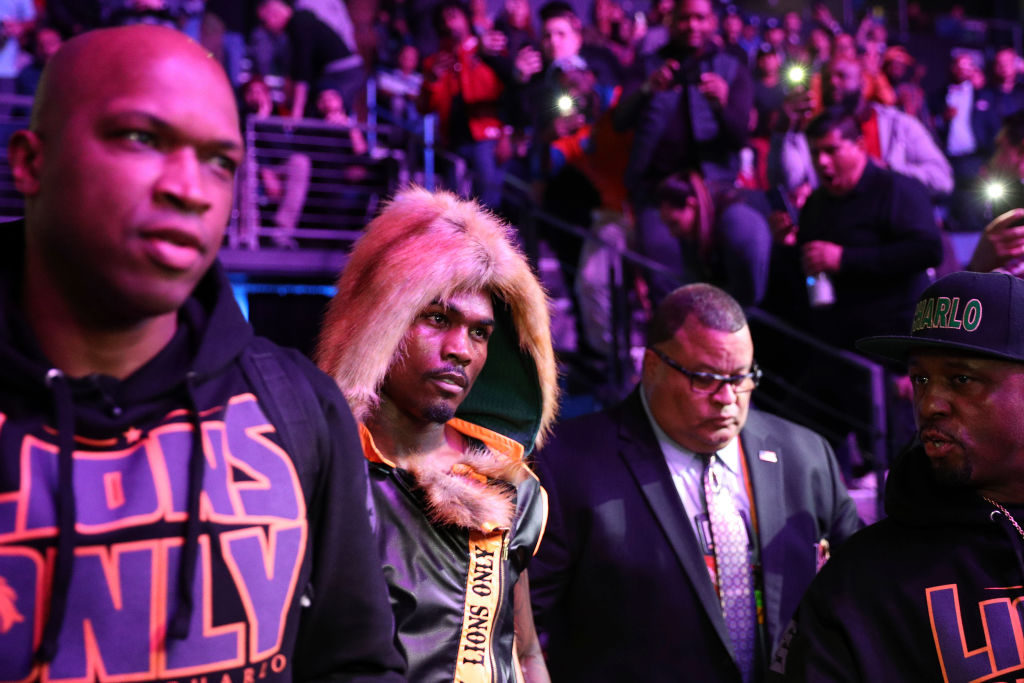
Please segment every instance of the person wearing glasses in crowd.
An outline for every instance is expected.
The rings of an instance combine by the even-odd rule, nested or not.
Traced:
[[[659,305],[650,324],[640,384],[624,402],[602,412],[562,422],[537,458],[536,470],[549,494],[550,515],[543,545],[531,566],[531,596],[537,625],[546,644],[552,680],[759,681],[780,634],[806,588],[833,549],[862,525],[844,485],[832,449],[821,436],[787,421],[749,408],[760,377],[750,332],[741,306],[722,289],[701,282],[676,289]]]

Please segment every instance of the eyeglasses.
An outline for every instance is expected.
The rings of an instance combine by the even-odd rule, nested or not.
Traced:
[[[730,376],[713,373],[691,371],[683,367],[677,362],[658,349],[651,347],[647,347],[668,366],[689,378],[692,391],[703,394],[718,393],[724,384],[729,384],[736,393],[750,392],[758,386],[763,374],[756,361],[752,362],[751,371],[743,374]]]

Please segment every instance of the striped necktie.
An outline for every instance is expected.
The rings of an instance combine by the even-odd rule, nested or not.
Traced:
[[[751,545],[746,523],[738,510],[731,491],[723,479],[725,466],[716,454],[707,457],[703,478],[703,485],[711,532],[716,566],[718,591],[723,613],[736,658],[744,683],[753,679],[756,644],[757,622],[753,581],[749,553]]]

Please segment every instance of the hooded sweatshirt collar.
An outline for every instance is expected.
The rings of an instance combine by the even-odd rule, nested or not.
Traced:
[[[37,656],[41,661],[51,661],[57,653],[57,641],[64,619],[77,540],[75,492],[73,482],[75,436],[110,437],[135,426],[152,422],[171,410],[185,408],[192,423],[192,443],[188,469],[188,501],[182,560],[176,583],[178,600],[167,629],[171,638],[186,638],[193,609],[191,590],[196,570],[200,527],[199,512],[205,466],[198,390],[203,382],[228,368],[254,335],[238,309],[221,266],[215,262],[178,314],[179,327],[169,343],[155,356],[124,380],[98,374],[70,380],[46,359],[21,310],[19,294],[25,249],[23,220],[0,229],[0,380],[27,404],[26,412],[38,414],[55,427],[58,450],[58,469],[56,499],[59,532],[53,572],[50,607]]]

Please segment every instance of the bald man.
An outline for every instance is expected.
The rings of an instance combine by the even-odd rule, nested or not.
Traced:
[[[234,176],[243,152],[233,94],[222,70],[202,49],[177,32],[150,25],[89,32],[66,43],[45,70],[29,128],[13,135],[8,152],[16,186],[25,196],[25,218],[0,232],[0,680],[302,680],[332,677],[345,680],[402,680],[403,662],[394,647],[392,619],[368,521],[366,470],[349,410],[335,385],[303,358],[255,337],[236,305],[216,256],[230,211]]]

